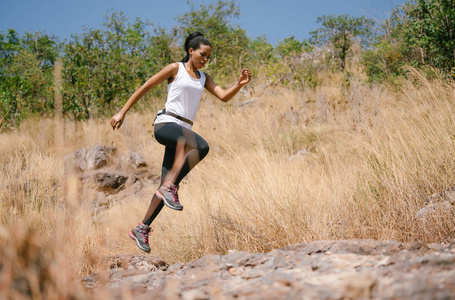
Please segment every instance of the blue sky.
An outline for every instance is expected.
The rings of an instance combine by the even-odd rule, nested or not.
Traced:
[[[33,32],[40,31],[55,35],[63,39],[69,39],[73,33],[80,34],[84,25],[90,28],[100,28],[105,16],[110,14],[110,10],[121,11],[133,22],[137,17],[169,29],[178,23],[175,19],[191,9],[186,0],[70,0],[0,0],[0,32],[13,28],[21,34],[25,31]],[[265,35],[271,43],[275,44],[280,40],[293,35],[300,40],[308,38],[308,33],[317,28],[316,20],[320,15],[341,14],[348,14],[354,16],[364,15],[368,17],[383,19],[395,7],[405,2],[404,0],[285,0],[237,0],[242,15],[233,22],[245,29],[250,37],[255,37]],[[192,0],[196,8],[202,3],[207,4],[216,2],[215,0]]]

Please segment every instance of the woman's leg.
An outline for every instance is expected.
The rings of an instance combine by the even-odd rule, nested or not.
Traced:
[[[174,189],[173,196],[176,201],[179,206],[177,193],[178,185],[181,181],[195,165],[207,155],[209,147],[206,141],[201,137],[192,131],[173,123],[155,124],[155,136],[158,142],[166,146],[163,162],[160,187],[172,181]],[[136,241],[139,248],[146,252],[151,252],[148,240],[150,229],[150,225],[160,212],[163,207],[163,200],[157,196],[158,190],[152,198],[148,209],[143,221],[130,231],[129,236]]]
[[[165,159],[163,160],[162,175],[167,173],[174,164],[175,150],[176,149],[178,140],[184,138],[185,159],[181,169],[174,180],[170,181],[177,185],[181,182],[181,181],[197,163],[198,163],[209,153],[209,145],[201,136],[191,130],[174,123],[155,124],[155,137],[158,142],[166,146]]]
[[[146,214],[145,215],[143,220],[142,223],[147,225],[150,226],[160,212],[164,205],[162,200],[158,198],[156,194],[154,194],[152,198],[148,209]]]
[[[182,139],[177,142],[177,150],[166,147],[163,162],[163,166],[162,170],[160,186],[167,181],[175,181],[175,178],[180,171],[184,162],[184,142]],[[160,212],[164,205],[162,200],[155,193],[152,198],[147,212],[143,220],[143,224],[150,226],[156,217]]]
[[[204,139],[194,132],[175,123],[161,123],[155,125],[155,137],[158,142],[166,146],[163,160],[160,186],[164,183],[169,181],[177,185],[189,172],[196,164],[206,156],[209,150],[209,145]],[[154,194],[152,198],[147,212],[142,222],[147,225],[151,224],[164,206],[163,201]],[[176,156],[176,148],[180,148],[179,149]],[[183,157],[183,149],[186,154]]]
[[[179,183],[199,161],[203,159],[207,154],[209,150],[209,146],[205,140],[197,134],[190,130],[175,123],[165,123],[155,125],[155,137],[158,142],[166,146],[165,156],[163,161],[162,174],[163,181],[161,186],[156,192],[157,196],[164,201],[165,205],[173,209],[181,211],[183,207],[180,202],[178,195]],[[184,151],[179,152],[180,154],[174,155],[178,142],[183,145]],[[177,164],[177,158],[179,158],[179,162]],[[181,168],[175,168],[176,165]],[[172,167],[172,171],[168,170]]]

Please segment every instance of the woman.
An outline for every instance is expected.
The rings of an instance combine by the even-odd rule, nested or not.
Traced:
[[[164,110],[159,112],[154,122],[155,126],[154,132],[156,140],[165,146],[165,152],[163,161],[160,186],[153,196],[143,221],[129,232],[129,236],[136,241],[138,247],[145,252],[151,251],[148,241],[151,224],[165,205],[173,209],[182,211],[183,207],[180,203],[178,195],[179,184],[192,168],[208,154],[209,146],[205,140],[191,129],[201,98],[204,88],[225,103],[236,95],[239,90],[252,79],[249,69],[243,69],[237,83],[226,90],[217,85],[209,75],[200,71],[208,61],[211,55],[212,47],[208,39],[198,32],[194,32],[187,37],[184,45],[187,56],[179,63],[172,63],[153,76],[131,96],[119,113],[112,117],[110,124],[114,130],[121,127],[126,113],[135,103],[154,87],[167,80],[168,84],[168,95]],[[184,149],[180,159],[182,163],[177,162],[180,148]]]

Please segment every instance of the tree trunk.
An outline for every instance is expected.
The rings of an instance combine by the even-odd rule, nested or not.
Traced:
[[[62,72],[63,64],[61,58],[58,58],[54,65],[54,70],[53,74],[54,78],[54,99],[55,121],[55,132],[54,137],[56,147],[64,147],[63,114],[63,109],[62,86]]]

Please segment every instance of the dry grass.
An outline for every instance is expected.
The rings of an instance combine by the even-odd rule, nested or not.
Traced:
[[[165,208],[155,222],[151,238],[152,254],[159,255],[169,262],[185,261],[197,258],[207,253],[224,253],[232,249],[243,251],[266,251],[294,243],[326,239],[368,238],[407,241],[443,242],[453,239],[455,224],[451,211],[442,211],[430,222],[426,223],[416,218],[416,214],[430,194],[452,187],[455,176],[453,143],[455,128],[453,113],[455,106],[455,84],[438,79],[428,81],[419,71],[412,70],[414,83],[405,83],[399,92],[383,86],[369,86],[353,79],[349,85],[343,84],[340,76],[327,74],[324,85],[313,91],[293,91],[277,88],[253,93],[254,102],[243,106],[238,104],[247,99],[246,94],[229,104],[222,104],[209,97],[204,99],[194,127],[212,146],[208,157],[195,168],[183,182],[180,194],[185,210],[178,213]],[[29,120],[17,132],[0,134],[0,182],[2,237],[5,242],[14,238],[17,227],[30,228],[19,236],[38,239],[43,243],[40,249],[64,261],[68,276],[76,277],[105,268],[104,258],[111,254],[139,251],[127,236],[127,231],[141,220],[156,186],[149,185],[140,193],[113,205],[102,218],[92,218],[91,203],[96,196],[89,188],[81,187],[77,179],[64,177],[62,156],[78,149],[100,144],[117,146],[120,151],[133,150],[143,155],[151,167],[159,170],[164,148],[152,139],[154,114],[150,112],[144,114],[130,113],[122,130],[115,132],[110,129],[107,120],[59,124],[65,127],[64,148],[54,142],[54,120]],[[15,243],[2,243],[2,251],[14,251]],[[0,270],[16,277],[0,260]]]

